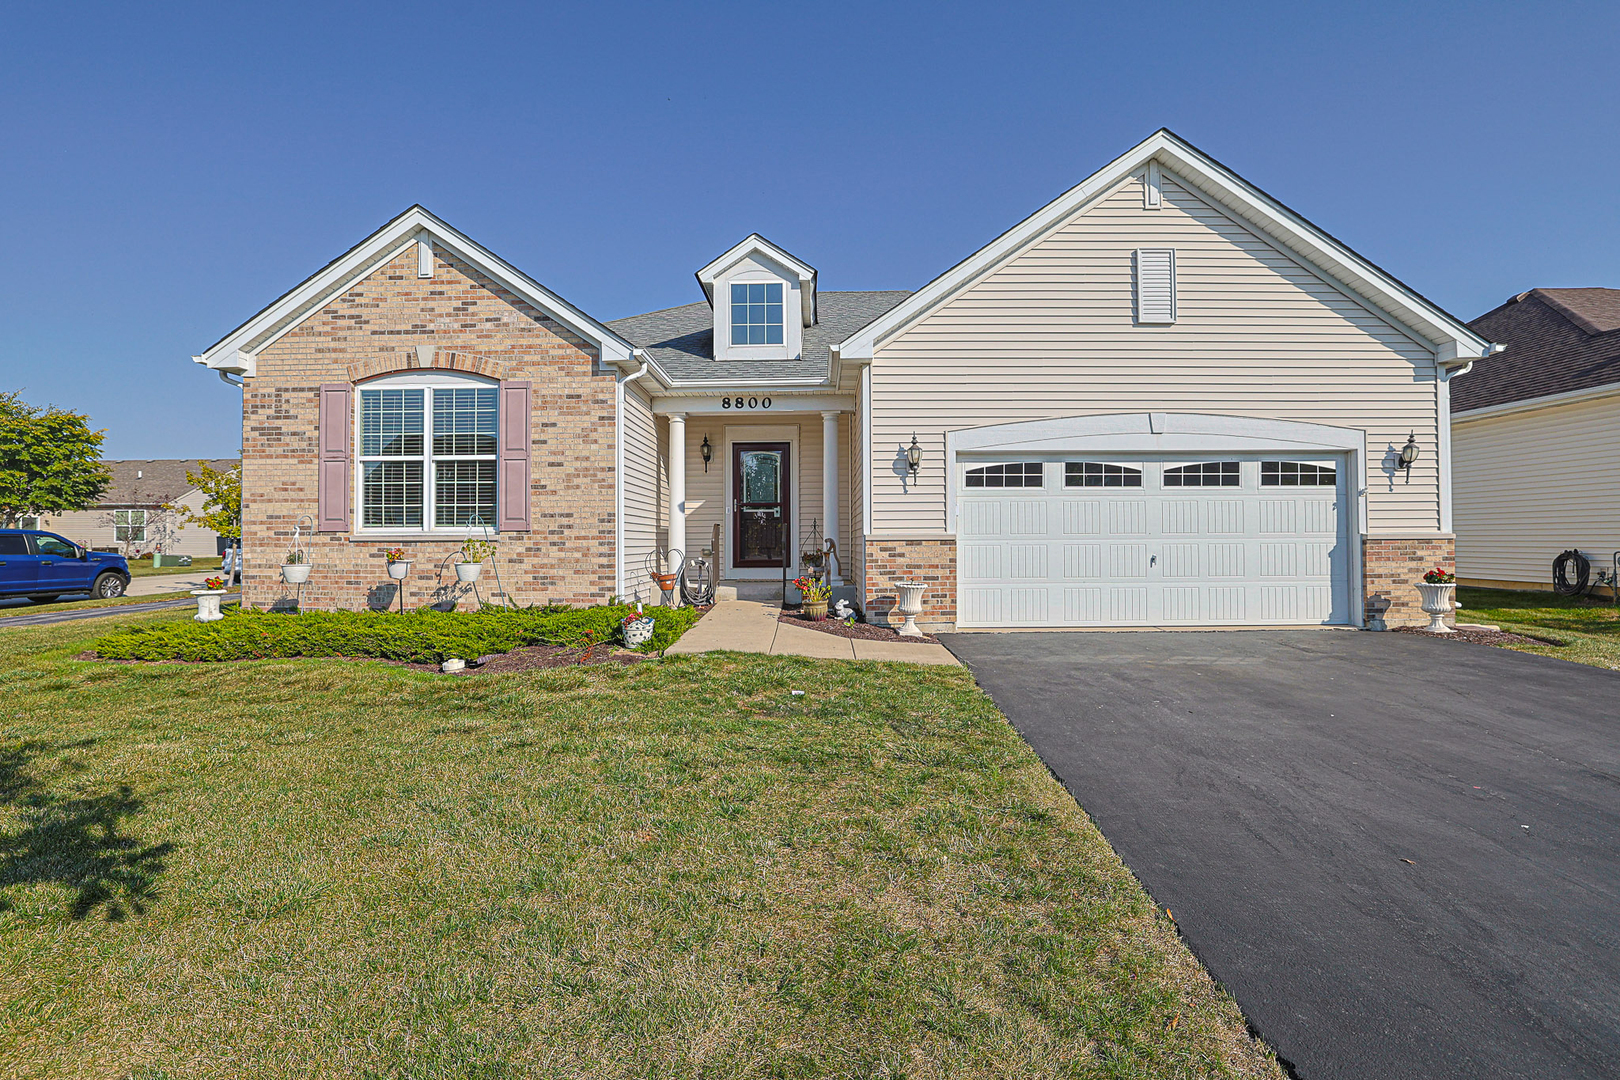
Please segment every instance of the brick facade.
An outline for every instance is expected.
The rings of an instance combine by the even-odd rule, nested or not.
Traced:
[[[1432,534],[1418,537],[1364,537],[1362,542],[1366,626],[1372,628],[1428,625],[1428,617],[1421,612],[1419,592],[1415,586],[1425,572],[1437,566],[1455,572],[1454,536]]]
[[[891,624],[897,626],[904,620],[893,610],[898,602],[894,584],[901,581],[921,581],[926,583],[918,625],[925,630],[946,630],[954,628],[956,616],[956,556],[954,540],[867,540],[865,546],[864,570],[867,620],[879,625]]]
[[[295,590],[281,582],[279,570],[300,515],[317,513],[318,388],[324,383],[348,383],[395,371],[432,367],[531,382],[530,532],[498,536],[499,575],[506,591],[519,603],[597,603],[615,591],[615,400],[613,375],[596,373],[594,347],[472,266],[440,250],[434,253],[435,276],[419,279],[414,245],[330,301],[258,355],[254,375],[245,379],[243,406],[244,605],[266,608],[290,602]],[[466,607],[475,603],[471,588],[455,588],[454,566],[439,567],[464,536],[414,540],[406,530],[364,535],[355,533],[305,535],[312,576],[301,592],[304,609],[361,608],[399,602],[382,557],[384,547],[403,546],[413,564],[405,585],[406,609],[449,598]],[[487,567],[480,588],[488,600],[496,586]]]

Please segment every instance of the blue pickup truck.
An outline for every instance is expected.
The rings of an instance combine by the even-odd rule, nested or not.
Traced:
[[[62,595],[88,593],[97,598],[113,598],[123,595],[131,576],[127,561],[120,555],[90,551],[54,534],[36,530],[0,529],[0,597],[13,598],[21,596],[39,602],[50,602]]]

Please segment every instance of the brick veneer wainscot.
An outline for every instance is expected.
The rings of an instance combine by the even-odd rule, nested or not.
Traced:
[[[870,540],[866,541],[864,565],[868,621],[878,625],[887,623],[897,626],[904,620],[895,610],[898,600],[895,583],[920,581],[926,584],[922,600],[923,611],[916,622],[924,629],[948,630],[954,628],[956,592],[956,552],[954,539],[937,540]]]
[[[596,374],[595,348],[473,267],[441,250],[434,253],[434,277],[419,278],[413,245],[338,296],[258,355],[255,375],[246,379],[243,400],[244,605],[266,607],[290,601],[294,589],[281,583],[279,569],[300,514],[317,514],[318,387],[427,366],[531,382],[531,532],[499,535],[500,579],[518,603],[604,601],[614,590],[615,409],[612,374]],[[474,604],[471,588],[455,588],[453,567],[445,567],[449,590],[439,576],[440,563],[458,547],[462,536],[415,540],[326,533],[304,538],[313,572],[301,595],[305,609],[378,607],[395,597],[381,553],[384,547],[403,546],[413,566],[406,587],[406,608],[453,596],[463,608]],[[488,571],[479,586],[487,600],[497,585]]]
[[[1363,538],[1363,565],[1366,619],[1368,627],[1377,627],[1379,618],[1387,628],[1428,625],[1428,617],[1421,610],[1421,596],[1416,587],[1425,572],[1438,566],[1454,573],[1454,535],[1431,535],[1416,537],[1367,536]]]

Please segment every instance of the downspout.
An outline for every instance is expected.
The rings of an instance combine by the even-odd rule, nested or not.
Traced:
[[[639,369],[632,373],[615,378],[615,400],[616,418],[615,441],[616,450],[615,501],[616,540],[615,551],[615,593],[623,600],[624,593],[625,499],[625,441],[624,402],[625,388],[628,384],[641,378],[649,372],[649,363],[642,359]],[[643,356],[642,349],[633,350],[632,358]]]
[[[229,372],[218,368],[217,373],[220,379],[228,385],[236,388],[240,390],[244,389],[245,382],[233,380]]]
[[[1436,405],[1438,413],[1439,499],[1439,531],[1444,534],[1454,534],[1452,474],[1452,447],[1449,382],[1454,378],[1465,375],[1473,368],[1476,359],[1470,359],[1456,366],[1439,365],[1439,375],[1436,381]],[[1501,352],[1506,346],[1496,342],[1488,348],[1481,359]]]

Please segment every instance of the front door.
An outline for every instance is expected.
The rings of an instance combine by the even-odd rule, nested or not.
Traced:
[[[741,568],[780,568],[789,561],[792,523],[790,519],[789,460],[790,444],[784,442],[734,443],[733,510],[733,566]]]

